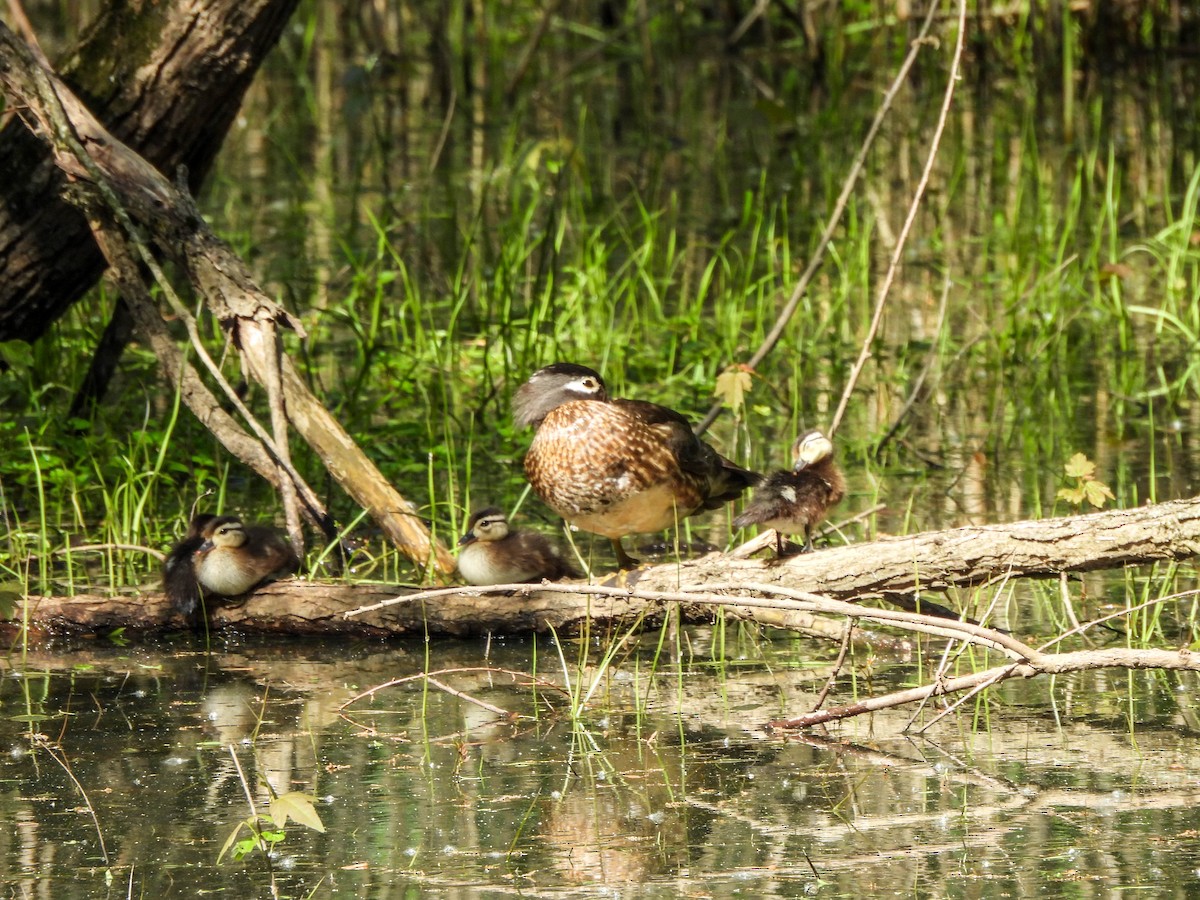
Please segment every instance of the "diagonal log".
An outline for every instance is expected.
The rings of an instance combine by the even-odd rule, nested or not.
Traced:
[[[66,87],[40,66],[21,42],[0,22],[0,83],[13,106],[20,107],[29,125],[49,142],[57,165],[80,186],[67,193],[68,199],[95,214],[102,208],[119,221],[132,245],[142,247],[134,228],[145,228],[158,251],[177,261],[240,350],[250,372],[260,383],[269,384],[280,359],[273,326],[298,327],[288,314],[258,288],[244,263],[209,229],[188,196],[165,179],[156,169],[111,135]],[[329,412],[319,402],[285,359],[282,366],[282,383],[290,420],[323,460],[331,474],[354,499],[367,509],[387,535],[412,559],[442,576],[454,569],[453,557],[431,536],[409,504],[387,481]],[[276,446],[271,453],[278,465],[299,479],[286,463],[287,454]],[[143,252],[142,261],[153,270],[157,263]],[[264,432],[258,436],[269,449],[274,444]]]

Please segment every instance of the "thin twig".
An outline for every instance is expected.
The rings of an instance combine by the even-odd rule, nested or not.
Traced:
[[[888,89],[844,180],[841,191],[810,259],[771,330],[746,364],[750,369],[758,366],[777,344],[795,313],[822,261],[844,212],[872,145],[884,120],[926,40],[940,1],[936,0],[930,6],[929,11],[916,37],[911,43],[909,52]],[[723,408],[723,402],[716,402],[694,429],[696,434],[702,434],[711,426]]]
[[[918,729],[918,733],[923,733],[951,714],[964,704],[981,693],[988,688],[1010,676],[1017,665],[1013,664],[1009,671],[999,671],[991,678],[983,681],[973,687],[926,723]],[[909,724],[905,728],[906,732],[911,725],[911,719]]]
[[[99,544],[86,544],[64,547],[52,552],[57,555],[115,550],[121,550],[142,553],[153,557],[161,562],[166,559],[166,554],[157,549],[140,545],[117,543],[103,543]]]
[[[940,300],[937,322],[934,330],[935,342],[931,347],[925,363],[914,383],[905,402],[886,433],[876,441],[872,449],[872,455],[877,457],[899,429],[921,395],[925,382],[933,367],[941,357],[936,349],[936,342],[941,336],[945,324],[951,281],[947,273]]]
[[[902,227],[886,273],[880,288],[872,321],[831,422],[828,432],[831,436],[836,432],[863,368],[871,355],[871,348],[878,330],[891,287],[899,270],[904,250],[931,175],[946,125],[958,77],[965,39],[966,1],[959,0],[959,21],[955,49],[939,118],[932,136],[925,166],[916,188],[904,223]],[[938,4],[931,4],[930,17]]]
[[[604,585],[544,582],[539,584],[515,584],[432,589],[386,600],[342,613],[347,618],[401,603],[431,600],[446,596],[463,594],[481,596],[493,593],[527,594],[547,590],[659,602],[669,602],[730,608],[742,607],[837,615],[898,625],[909,630],[941,637],[969,640],[1005,653],[1014,659],[1025,660],[1037,655],[1035,650],[1012,636],[975,624],[955,619],[863,606],[777,585],[753,583],[735,585],[707,584],[705,591],[654,591]],[[723,590],[738,592],[732,595],[716,593]],[[745,592],[757,593],[762,596],[748,596]]]
[[[1076,634],[1081,634],[1093,627],[1115,619],[1122,618],[1146,608],[1159,604],[1192,596],[1200,595],[1200,589],[1190,589],[1184,591],[1148,600],[1134,606],[1121,609],[1073,628],[1038,646],[1038,651],[1043,652],[1049,648]]]
[[[854,625],[851,620],[847,620],[843,637],[839,652],[824,686],[818,695],[812,707],[812,711],[818,710],[823,706],[837,679],[850,648]]]

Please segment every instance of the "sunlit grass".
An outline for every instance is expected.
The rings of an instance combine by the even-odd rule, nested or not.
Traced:
[[[286,338],[318,393],[443,540],[452,543],[472,507],[520,504],[525,486],[519,463],[529,435],[514,432],[508,408],[514,388],[535,368],[557,359],[575,360],[602,369],[614,394],[658,400],[699,419],[712,401],[716,376],[748,356],[767,333],[805,261],[876,97],[853,86],[849,73],[888,60],[904,42],[873,18],[824,35],[831,57],[853,65],[823,84],[824,102],[814,103],[797,72],[770,99],[735,100],[714,114],[709,86],[728,73],[695,61],[677,61],[679,121],[643,120],[645,108],[615,110],[610,62],[568,76],[570,102],[550,128],[530,119],[545,99],[485,108],[482,130],[453,118],[439,168],[413,164],[429,135],[413,127],[403,154],[380,124],[393,112],[388,96],[354,96],[375,116],[347,123],[358,140],[341,162],[332,208],[315,209],[304,134],[273,112],[254,133],[270,139],[260,163],[275,181],[220,173],[206,203],[214,220],[304,319],[308,339]],[[873,354],[836,441],[852,486],[845,513],[887,505],[843,538],[1055,513],[1062,463],[1077,451],[1092,457],[1122,506],[1177,496],[1170,463],[1185,453],[1181,423],[1199,383],[1193,349],[1200,331],[1200,250],[1193,241],[1200,177],[1158,172],[1161,194],[1142,190],[1106,94],[1079,92],[1058,110],[1063,125],[1047,122],[1045,75],[1032,66],[1029,31],[1058,27],[1035,15],[1019,23],[996,51],[1014,82],[996,84],[985,117],[964,88],[928,201]],[[0,519],[6,527],[0,571],[38,591],[118,590],[155,579],[157,562],[133,549],[61,554],[71,540],[166,549],[182,532],[195,504],[263,520],[278,514],[272,493],[225,454],[165,390],[144,352],[129,352],[111,403],[78,435],[62,420],[112,303],[98,290],[33,348],[2,348],[10,367],[0,378],[0,440],[20,450],[0,459]],[[827,425],[871,316],[879,277],[930,113],[922,96],[912,96],[872,160],[821,272],[774,354],[756,371],[744,411],[720,418],[708,437],[723,453],[758,470],[779,467],[797,430]],[[411,581],[413,568],[363,522],[364,549],[349,576]],[[311,22],[278,62],[296,79],[297,116],[315,119]],[[316,305],[305,224],[314,215],[333,225],[329,303]],[[327,498],[340,522],[361,521],[361,512],[330,485]],[[1077,66],[1076,34],[1067,33],[1055,82]],[[296,447],[297,464],[319,485],[325,481],[309,451]],[[923,371],[928,379],[885,445],[879,439],[891,431]],[[683,536],[720,537],[720,526],[688,523]],[[520,513],[534,524],[553,520],[534,499]],[[633,117],[638,137],[613,137],[619,116]],[[949,280],[946,322],[935,331],[939,293]],[[235,134],[229,159],[251,159]]]

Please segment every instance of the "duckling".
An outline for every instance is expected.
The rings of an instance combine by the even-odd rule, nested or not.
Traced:
[[[846,486],[844,478],[834,459],[832,442],[822,432],[814,430],[800,436],[792,446],[794,465],[791,471],[783,470],[774,472],[756,487],[750,504],[733,522],[734,527],[741,528],[754,524],[765,526],[776,530],[777,552],[783,556],[784,535],[804,533],[805,539],[804,551],[813,551],[812,530],[844,496]]]
[[[246,526],[236,517],[222,516],[209,519],[200,532],[203,540],[193,556],[196,579],[205,592],[225,597],[237,597],[250,591],[264,582],[292,574],[298,570],[300,562],[291,543],[267,526]]]
[[[536,371],[516,392],[513,401],[514,420],[518,427],[532,426],[535,434],[524,461],[524,471],[535,493],[554,511],[578,528],[609,538],[622,570],[638,565],[623,549],[621,540],[624,535],[661,531],[698,512],[720,508],[756,482],[759,476],[734,464],[696,436],[685,417],[672,409],[646,401],[610,398],[601,375],[586,366],[559,362]]]
[[[163,564],[163,578],[164,592],[176,610],[189,620],[193,617],[200,604],[200,589],[194,565],[194,555],[204,543],[203,531],[215,517],[208,514],[200,514],[192,519],[185,537],[170,550]]]
[[[474,513],[467,522],[467,530],[459,542],[461,549],[458,559],[459,572],[467,583],[474,585],[525,583],[581,577],[581,573],[570,564],[556,544],[538,532],[512,530],[504,513],[498,508],[490,507]]]

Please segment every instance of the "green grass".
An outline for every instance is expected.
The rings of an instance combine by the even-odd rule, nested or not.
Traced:
[[[699,419],[710,404],[717,375],[759,345],[808,257],[877,98],[877,81],[903,47],[906,28],[845,4],[819,34],[832,64],[823,77],[797,62],[797,44],[757,45],[743,63],[773,88],[769,96],[706,53],[666,56],[655,73],[623,64],[642,53],[632,30],[583,63],[599,38],[580,22],[552,32],[511,103],[489,78],[477,122],[461,106],[444,132],[444,108],[398,117],[398,95],[381,68],[354,69],[355,53],[338,57],[335,93],[343,111],[330,173],[312,173],[317,93],[311,81],[312,29],[292,37],[247,102],[248,131],[234,133],[205,203],[212,219],[306,322],[308,340],[287,339],[320,396],[447,542],[455,538],[470,507],[518,504],[526,487],[518,464],[528,437],[511,428],[511,392],[533,368],[563,358],[601,368],[615,394],[656,399]],[[1060,41],[1066,72],[1085,66],[1078,35],[1033,4],[1011,33],[992,36],[1001,74],[986,90],[965,84],[873,356],[837,438],[852,485],[847,513],[885,502],[887,510],[848,532],[848,540],[955,523],[1054,514],[1063,461],[1079,450],[1095,460],[1123,506],[1180,495],[1189,452],[1182,426],[1200,384],[1194,348],[1200,329],[1200,249],[1193,243],[1200,179],[1193,173],[1197,139],[1170,107],[1170,74],[1152,69],[1139,81],[1061,96],[1062,77],[1031,64],[1032,51]],[[63,555],[69,541],[166,549],[182,532],[194,505],[269,520],[278,514],[271,492],[226,455],[176,402],[141,349],[128,351],[111,402],[88,423],[66,423],[64,414],[113,299],[99,288],[34,347],[0,347],[10,367],[1,377],[0,578],[37,591],[119,590],[155,579],[158,562],[134,549]],[[922,92],[903,97],[849,207],[822,271],[774,354],[758,370],[742,415],[721,417],[709,438],[735,460],[763,470],[779,466],[797,429],[827,425],[871,316],[882,265],[924,152],[945,60],[933,53],[921,61]],[[363,522],[364,554],[351,577],[410,580],[414,571]],[[709,23],[659,14],[648,33],[664,45],[707,40]],[[361,515],[321,474],[313,456],[297,445],[297,465],[323,488],[342,523]],[[519,22],[488,21],[493,77],[509,61]],[[1158,157],[1140,158],[1123,136],[1146,122],[1160,133],[1178,129]],[[315,261],[306,223],[329,222],[334,257]],[[926,386],[893,438],[874,452],[925,370]],[[333,208],[313,209],[317,178],[332,177]],[[533,499],[521,507],[528,523],[554,519]],[[951,282],[945,327],[934,328],[944,280]],[[328,303],[319,305],[315,271],[329,270]],[[717,542],[729,536],[719,524],[695,526]],[[237,382],[237,361],[228,353],[225,371]]]

